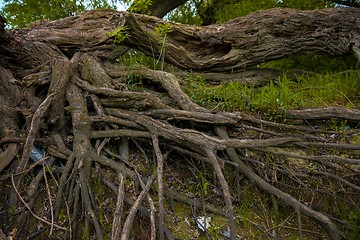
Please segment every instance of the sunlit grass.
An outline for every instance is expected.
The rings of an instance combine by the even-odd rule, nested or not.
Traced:
[[[245,85],[238,82],[223,83],[217,86],[208,85],[203,78],[190,76],[187,83],[184,86],[185,90],[193,100],[205,107],[216,110],[231,111],[242,111],[260,113],[273,118],[280,115],[287,110],[314,107],[337,106],[342,106],[350,108],[360,108],[360,70],[350,70],[338,73],[327,73],[312,75],[297,76],[296,79],[290,79],[285,76],[280,77],[276,80],[270,81],[268,85],[260,88],[256,89],[249,85]]]

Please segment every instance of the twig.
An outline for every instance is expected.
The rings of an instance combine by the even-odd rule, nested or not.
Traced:
[[[49,186],[48,184],[47,175],[46,177],[46,172],[45,167],[46,169],[46,165],[44,162],[43,167],[44,178],[45,182],[46,190],[48,196],[50,209],[51,219],[51,224],[49,236],[51,235],[53,231],[54,221],[54,211],[52,203],[52,199]]]
[[[72,229],[74,229],[73,234],[75,235],[74,239],[76,239],[76,234],[78,233],[74,230],[77,229],[78,220],[78,216],[80,199],[80,193],[81,191],[80,184],[77,182],[74,187],[75,188],[70,188],[73,189],[74,195],[73,206]]]
[[[321,232],[312,231],[310,230],[302,229],[302,233],[303,232],[309,233],[315,236],[321,236]],[[294,230],[298,230],[298,228],[289,226],[283,226],[283,228]]]
[[[165,193],[165,196],[169,198],[174,199],[180,202],[182,202],[190,206],[201,207],[202,205],[203,204],[194,199],[192,199],[182,194],[180,194],[176,192],[169,189],[167,189]],[[209,204],[205,204],[205,209],[210,212],[221,215],[222,216],[226,216],[226,212],[214,206]]]
[[[312,209],[303,204],[296,199],[290,195],[282,191],[270,184],[253,172],[253,170],[247,166],[242,162],[234,149],[229,148],[227,151],[232,161],[236,164],[239,171],[245,176],[256,183],[256,185],[265,191],[277,196],[290,205],[294,208],[300,210],[300,212],[310,217],[319,222],[322,226],[328,233],[331,240],[340,240],[340,232],[329,218],[323,214]],[[223,138],[227,138],[228,137],[226,129],[218,127],[216,128],[217,134]]]
[[[44,176],[44,172],[43,171],[39,171],[37,175],[33,178],[30,184],[28,185],[27,190],[27,196],[29,201],[28,205],[31,207],[32,207],[32,203],[34,199],[35,194],[39,191],[39,187],[42,180]],[[48,166],[53,166],[51,165],[55,162],[55,158],[51,157],[48,162]],[[39,162],[41,161],[42,164],[44,164],[43,160],[40,160]],[[43,165],[42,168],[44,167]],[[16,175],[15,173],[14,176]]]
[[[119,184],[117,196],[117,201],[115,210],[114,215],[113,222],[111,239],[114,240],[116,240],[120,238],[121,230],[121,216],[123,211],[123,207],[124,195],[125,194],[124,189],[124,178],[122,174],[118,172]]]
[[[256,185],[265,191],[277,196],[290,205],[295,208],[299,208],[300,212],[312,218],[320,223],[324,229],[328,232],[330,239],[335,240],[340,240],[340,234],[338,230],[331,220],[327,216],[308,207],[300,202],[290,195],[280,190],[267,182],[257,175],[248,167],[247,167],[238,157],[234,159],[240,172],[247,177],[256,183]]]
[[[291,214],[284,220],[280,223],[265,230],[265,232],[269,232],[270,230],[283,227],[286,223],[287,222],[291,220],[291,218],[293,218],[295,214],[296,213],[293,213]]]
[[[11,176],[12,185],[17,195],[21,201],[28,210],[34,217],[42,222],[43,222],[51,226],[53,226],[57,228],[62,230],[67,231],[67,228],[62,227],[54,223],[52,223],[36,215],[27,204],[18,191],[15,184],[14,180],[14,176],[12,173]]]
[[[299,236],[299,240],[302,240],[303,239],[302,234],[301,219],[301,214],[299,209],[296,209],[297,215],[298,219],[297,217],[298,223],[298,228]]]
[[[337,134],[340,132],[336,131],[327,131],[322,129],[318,129],[301,126],[297,126],[281,123],[277,123],[259,119],[253,116],[245,114],[240,115],[242,116],[243,120],[244,120],[262,125],[264,125],[274,127],[280,129],[287,129],[298,130],[304,132],[322,133],[329,134]],[[346,132],[348,134],[358,132],[358,130],[354,130],[354,131],[351,130]]]
[[[26,169],[25,169],[22,171],[15,173],[14,172],[14,176],[16,176],[28,173],[28,172],[34,168],[38,165],[42,164],[45,160],[49,159],[49,157],[45,157],[36,162],[32,164]]]
[[[356,190],[359,191],[360,191],[360,186],[357,185],[350,182],[339,176],[335,174],[321,171],[317,171],[315,172],[310,172],[310,175],[322,175],[330,177],[335,179]]]
[[[100,155],[100,153],[104,147],[110,140],[110,138],[107,138],[103,139],[103,140],[96,150],[97,155]]]
[[[353,159],[341,156],[331,155],[324,155],[314,156],[306,155],[294,154],[289,152],[275,151],[270,150],[272,149],[264,148],[257,148],[254,150],[272,154],[290,157],[292,158],[296,158],[310,160],[316,161],[321,163],[330,168],[334,169],[338,166],[331,162],[329,161],[333,161],[340,164],[346,163],[351,164],[360,164],[360,159]]]
[[[136,214],[138,210],[140,205],[147,193],[150,189],[154,179],[155,179],[155,175],[152,175],[147,182],[146,186],[145,187],[139,195],[137,199],[132,206],[124,224],[123,231],[122,230],[121,240],[128,240],[129,238],[130,231]]]
[[[150,209],[150,213],[151,229],[151,233],[150,238],[151,240],[155,240],[156,238],[156,227],[155,214],[156,210],[155,207],[154,202],[151,197],[149,193],[147,193],[147,198],[149,203]],[[144,189],[146,187],[140,175],[136,169],[134,170],[138,178],[142,188]]]
[[[66,182],[68,178],[67,177],[69,173],[73,166],[75,159],[75,155],[73,154],[71,154],[67,161],[64,169],[61,175],[59,182],[58,190],[56,196],[54,206],[54,213],[55,211],[54,217],[55,221],[58,221],[59,214],[61,202],[61,198],[63,197],[66,203],[64,189]]]
[[[356,144],[350,144],[334,143],[330,143],[312,142],[297,142],[294,144],[301,146],[309,146],[320,147],[324,147],[329,149],[331,148],[347,150],[360,150],[360,145]]]
[[[230,232],[230,239],[233,240],[236,238],[235,228],[234,219],[234,208],[232,203],[232,199],[229,186],[224,176],[217,158],[212,149],[207,149],[205,150],[209,158],[212,162],[215,172],[221,186],[223,192],[224,198],[228,211],[228,217]]]
[[[164,162],[163,157],[160,150],[158,137],[156,134],[152,134],[152,140],[153,146],[157,160],[157,166],[156,173],[157,171],[158,191],[158,195],[159,201],[158,199],[159,205],[159,235],[160,240],[164,240],[165,239],[164,230],[163,223],[164,225],[164,216],[165,212],[164,201],[163,177],[163,166]]]
[[[203,231],[206,235],[206,237],[207,239],[212,238],[210,239],[214,240],[214,238],[211,234],[207,229],[208,227],[206,223],[206,214],[204,217],[204,223],[202,223],[199,221],[198,220],[198,215],[196,211],[196,207],[195,205],[191,205],[191,211],[194,222],[199,229]],[[201,228],[199,227],[200,225],[201,227]]]

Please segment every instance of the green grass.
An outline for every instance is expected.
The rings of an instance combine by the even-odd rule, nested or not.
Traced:
[[[295,79],[290,79],[285,76],[280,77],[276,80],[272,81],[266,86],[256,89],[249,85],[245,85],[238,82],[225,83],[215,86],[208,85],[203,78],[190,76],[187,83],[184,85],[184,89],[195,102],[210,109],[226,111],[242,111],[254,113],[260,113],[272,120],[280,118],[286,110],[314,107],[335,106],[344,106],[350,108],[360,108],[360,70],[350,70],[345,72],[335,73],[325,73],[313,75],[307,75],[299,76]]]
[[[287,69],[299,70],[300,69],[306,71],[318,73],[336,72],[340,72],[352,69],[359,69],[359,61],[354,55],[334,56],[323,54],[305,54],[299,53],[283,59],[275,60],[261,64],[260,63],[260,67],[264,68]]]

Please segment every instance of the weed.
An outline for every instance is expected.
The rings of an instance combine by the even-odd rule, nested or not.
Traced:
[[[83,234],[82,239],[87,240],[91,239],[90,238],[90,232],[88,226],[83,226],[82,228],[82,232]]]
[[[166,43],[165,45],[166,41],[167,34],[171,32],[172,31],[172,27],[169,23],[165,23],[163,24],[159,24],[155,27],[155,31],[160,34],[161,37],[163,37],[162,44],[161,42],[162,47],[161,48],[159,57],[156,63],[156,65],[158,64],[161,59],[161,70],[163,70],[164,66],[164,62]]]
[[[310,54],[306,55],[299,53],[290,57],[278,60],[267,62],[260,65],[260,67],[265,68],[290,69],[300,69],[304,70],[318,73],[337,72],[345,71],[350,69],[354,69],[358,68],[359,64],[358,60],[354,55],[340,56],[329,56],[325,54]]]
[[[360,78],[360,70],[350,70],[342,73],[326,73],[322,74],[297,76],[296,79],[290,79],[284,75],[275,80],[273,80],[266,86],[256,89],[249,85],[238,82],[223,83],[216,86],[211,86],[207,84],[205,79],[198,76],[194,76],[190,73],[188,81],[184,89],[195,102],[210,109],[216,106],[217,110],[232,111],[244,111],[250,113],[261,114],[269,120],[274,121],[286,121],[286,111],[292,109],[297,109],[313,107],[317,107],[336,106],[340,105],[353,108],[360,108],[360,101],[359,97],[360,87],[360,82],[356,79]]]
[[[165,23],[163,24],[159,24],[155,27],[155,31],[161,35],[162,37],[166,37],[166,35],[172,31],[172,27],[170,23]]]
[[[112,41],[113,43],[118,44],[122,43],[124,41],[130,37],[129,29],[130,30],[127,26],[126,26],[124,26],[120,28],[116,28],[112,31],[110,32],[108,32],[108,36],[113,38]]]
[[[359,228],[360,220],[360,212],[350,211],[347,216],[348,221],[349,220],[351,227],[351,234],[349,239],[353,239],[353,240],[357,239],[360,235],[360,226]]]
[[[145,14],[149,14],[148,8],[153,4],[153,1],[151,0],[135,0],[131,5],[128,10],[128,11],[133,12]]]

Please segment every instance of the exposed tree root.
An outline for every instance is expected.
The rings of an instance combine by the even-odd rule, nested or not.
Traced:
[[[162,147],[170,147],[174,150],[210,164],[214,169],[226,203],[231,239],[236,239],[233,199],[229,185],[224,176],[223,166],[229,161],[245,176],[256,183],[258,187],[278,197],[291,206],[297,211],[317,221],[326,231],[331,239],[340,239],[339,231],[329,218],[320,212],[315,211],[269,183],[257,175],[251,167],[245,165],[239,157],[236,148],[240,153],[244,150],[261,151],[271,154],[316,161],[321,164],[334,162],[336,170],[340,167],[337,163],[358,164],[360,160],[336,155],[311,156],[271,151],[270,147],[284,147],[309,146],[327,148],[355,150],[359,149],[358,145],[333,143],[328,143],[327,139],[312,134],[320,131],[309,128],[268,122],[238,113],[212,113],[192,102],[181,90],[174,75],[146,69],[142,69],[144,76],[154,83],[160,85],[179,108],[177,109],[165,103],[152,93],[143,93],[113,89],[109,85],[93,84],[74,76],[70,82],[66,83],[70,75],[65,76],[63,81],[53,77],[51,82],[63,83],[60,89],[66,89],[66,98],[69,105],[66,110],[71,113],[71,131],[60,131],[50,136],[49,152],[61,159],[65,159],[66,163],[62,168],[51,213],[56,224],[35,216],[51,226],[65,230],[67,226],[72,225],[72,229],[77,229],[77,224],[81,218],[92,223],[97,239],[103,239],[104,233],[99,222],[93,187],[91,183],[92,166],[94,161],[111,169],[120,176],[120,184],[117,191],[118,197],[113,222],[112,239],[128,239],[136,213],[146,196],[151,209],[151,238],[155,239],[155,223],[157,223],[159,239],[165,239],[166,231],[164,227],[166,186],[163,182],[164,176]],[[151,140],[157,162],[157,190],[159,201],[157,214],[159,219],[155,221],[155,207],[148,192],[152,185],[154,176],[148,180],[146,187],[142,182],[145,176],[138,173],[136,166],[124,157],[115,154],[120,163],[105,156],[113,153],[106,149],[109,140],[95,146],[91,142],[95,139],[109,139],[118,137],[126,137]],[[24,148],[29,153],[23,153],[18,172],[25,167],[27,159],[40,125],[48,109],[54,109],[60,102],[64,105],[63,92],[56,94],[50,92],[35,112],[30,129]],[[123,200],[127,200],[123,176],[136,178],[143,188],[136,201],[130,203],[132,206],[122,228],[122,217],[124,213]],[[109,98],[130,100],[144,99],[146,103],[142,106],[132,105],[127,106],[128,110],[123,110],[113,107],[103,107],[104,99]],[[309,174],[318,174],[336,179],[355,190],[359,190],[359,186],[329,172],[320,171]],[[229,137],[229,135],[235,136],[241,130],[258,132],[264,136],[260,139],[248,138],[245,134],[240,138]],[[45,175],[41,170],[37,183],[28,189],[28,201],[34,202],[34,193]],[[52,119],[67,125],[67,113],[62,111],[53,112]],[[192,129],[180,127],[187,122],[205,124],[208,133],[196,128]],[[60,210],[68,205],[72,208],[71,224],[68,218],[60,217]],[[278,130],[283,128],[304,131],[308,131],[308,135],[285,134]],[[220,158],[216,151],[227,151],[229,160]],[[101,74],[106,75],[99,64],[93,63]],[[257,124],[268,125],[270,129],[256,128]],[[90,113],[91,105],[97,110],[95,115]],[[130,111],[132,107],[141,108],[141,111]],[[214,126],[216,137],[211,132],[210,126]],[[21,201],[31,210],[30,206],[21,197]],[[108,78],[117,77],[114,71]],[[74,236],[77,234],[73,230],[68,233]],[[333,132],[321,131],[321,133],[332,134]],[[55,64],[60,68],[64,65]],[[59,74],[55,70],[52,74]],[[87,97],[86,92],[92,94]],[[57,225],[62,221],[62,226]],[[16,189],[16,195],[20,196]]]
[[[334,118],[347,120],[352,121],[359,121],[360,119],[360,111],[355,109],[349,109],[338,107],[328,107],[326,108],[315,109],[299,110],[292,110],[287,112],[286,117],[292,119],[290,118],[299,119],[332,119]]]
[[[231,240],[239,235],[237,210],[239,191],[234,185],[241,185],[240,180],[232,181],[231,174],[244,176],[265,192],[275,196],[293,208],[298,215],[298,230],[300,238],[308,231],[300,217],[304,215],[318,223],[332,240],[341,239],[341,226],[334,224],[330,213],[320,208],[315,210],[277,181],[278,175],[285,178],[289,187],[295,187],[298,181],[310,191],[314,191],[311,184],[303,180],[316,176],[322,179],[332,179],[337,188],[359,192],[360,188],[356,175],[360,165],[359,144],[349,142],[349,138],[359,135],[358,125],[349,131],[333,131],[321,125],[315,127],[271,122],[239,112],[214,112],[198,105],[182,90],[178,75],[141,66],[121,67],[116,63],[104,61],[124,52],[128,48],[111,44],[106,33],[116,27],[126,24],[132,28],[133,34],[125,43],[135,47],[148,54],[153,50],[158,56],[161,45],[154,36],[145,34],[161,20],[125,13],[99,11],[92,13],[100,28],[83,35],[88,45],[77,43],[77,30],[67,33],[61,28],[63,22],[50,22],[43,25],[43,31],[38,32],[34,29],[19,30],[18,34],[27,33],[25,43],[47,52],[44,56],[34,57],[32,67],[21,69],[9,62],[8,69],[17,69],[15,79],[9,70],[0,67],[0,89],[8,91],[13,98],[1,98],[7,107],[0,107],[0,117],[6,124],[0,127],[1,143],[4,150],[0,155],[0,172],[9,171],[14,192],[11,198],[7,196],[7,206],[14,206],[14,215],[19,216],[16,227],[18,239],[33,234],[42,234],[33,226],[25,225],[27,218],[32,217],[45,224],[46,234],[53,234],[60,230],[66,238],[76,239],[82,234],[100,239],[130,239],[138,222],[137,215],[145,216],[147,226],[142,229],[152,239],[173,239],[172,229],[167,221],[169,215],[167,199],[174,199],[226,217]],[[226,75],[225,71],[234,68],[242,69],[247,65],[279,57],[266,55],[265,48],[247,62],[240,59],[256,50],[228,48],[230,39],[216,39],[214,34],[224,34],[240,22],[236,20],[227,24],[225,28],[210,26],[203,31],[195,32],[194,28],[174,25],[167,44],[166,60],[181,68],[220,71],[216,76]],[[173,170],[171,164],[185,162],[189,159],[215,175],[203,174],[218,191],[213,199],[196,200],[195,193],[188,194],[172,187],[173,182],[169,181],[169,170],[179,175],[186,174],[186,167]],[[287,118],[311,120],[345,119],[359,125],[359,111],[339,108],[327,108],[287,112]],[[74,55],[64,49],[64,43],[46,35],[50,29],[61,36],[66,35]],[[47,152],[43,159],[32,165],[30,156],[34,145]],[[348,43],[340,46],[322,50],[334,53],[343,53],[351,50]],[[289,10],[279,10],[292,25],[292,16],[304,17]],[[129,84],[126,77],[136,75],[141,85],[140,89]],[[356,10],[348,10],[353,22],[345,23],[344,30],[358,21]],[[101,196],[108,199],[114,212],[105,213]],[[19,148],[23,143],[20,162],[12,161]],[[29,41],[37,38],[31,33],[38,33],[47,43]],[[288,43],[296,42],[299,49],[305,41],[296,41],[292,35]],[[180,45],[194,44],[194,51],[190,52]],[[19,43],[14,49],[22,53],[27,48]],[[344,10],[333,10],[334,17],[342,16]],[[104,186],[113,190],[104,194],[98,189]],[[76,29],[75,19],[69,17],[68,23]],[[315,18],[323,17],[324,11],[311,14]],[[243,18],[243,23],[254,27],[250,22],[251,18]],[[268,231],[254,223],[268,237],[271,226]],[[150,49],[143,43],[152,41],[154,49]],[[233,44],[241,45],[241,40],[234,37]],[[40,195],[45,195],[48,201],[39,202]],[[12,86],[9,82],[20,81],[24,83]],[[315,23],[304,19],[307,27]],[[273,205],[277,205],[275,197],[271,197]],[[306,42],[309,49],[315,44]],[[256,13],[263,16],[272,12]],[[186,176],[178,182],[187,182]],[[265,25],[276,24],[270,20]],[[254,36],[248,36],[250,41],[254,41]],[[208,72],[208,78],[215,77]],[[31,215],[24,213],[25,208]],[[115,22],[110,20],[121,18]]]
[[[116,207],[115,209],[113,222],[111,239],[115,240],[116,239],[120,239],[121,229],[121,217],[123,210],[123,204],[125,192],[124,187],[124,177],[119,172],[119,186],[117,196],[117,200]]]

